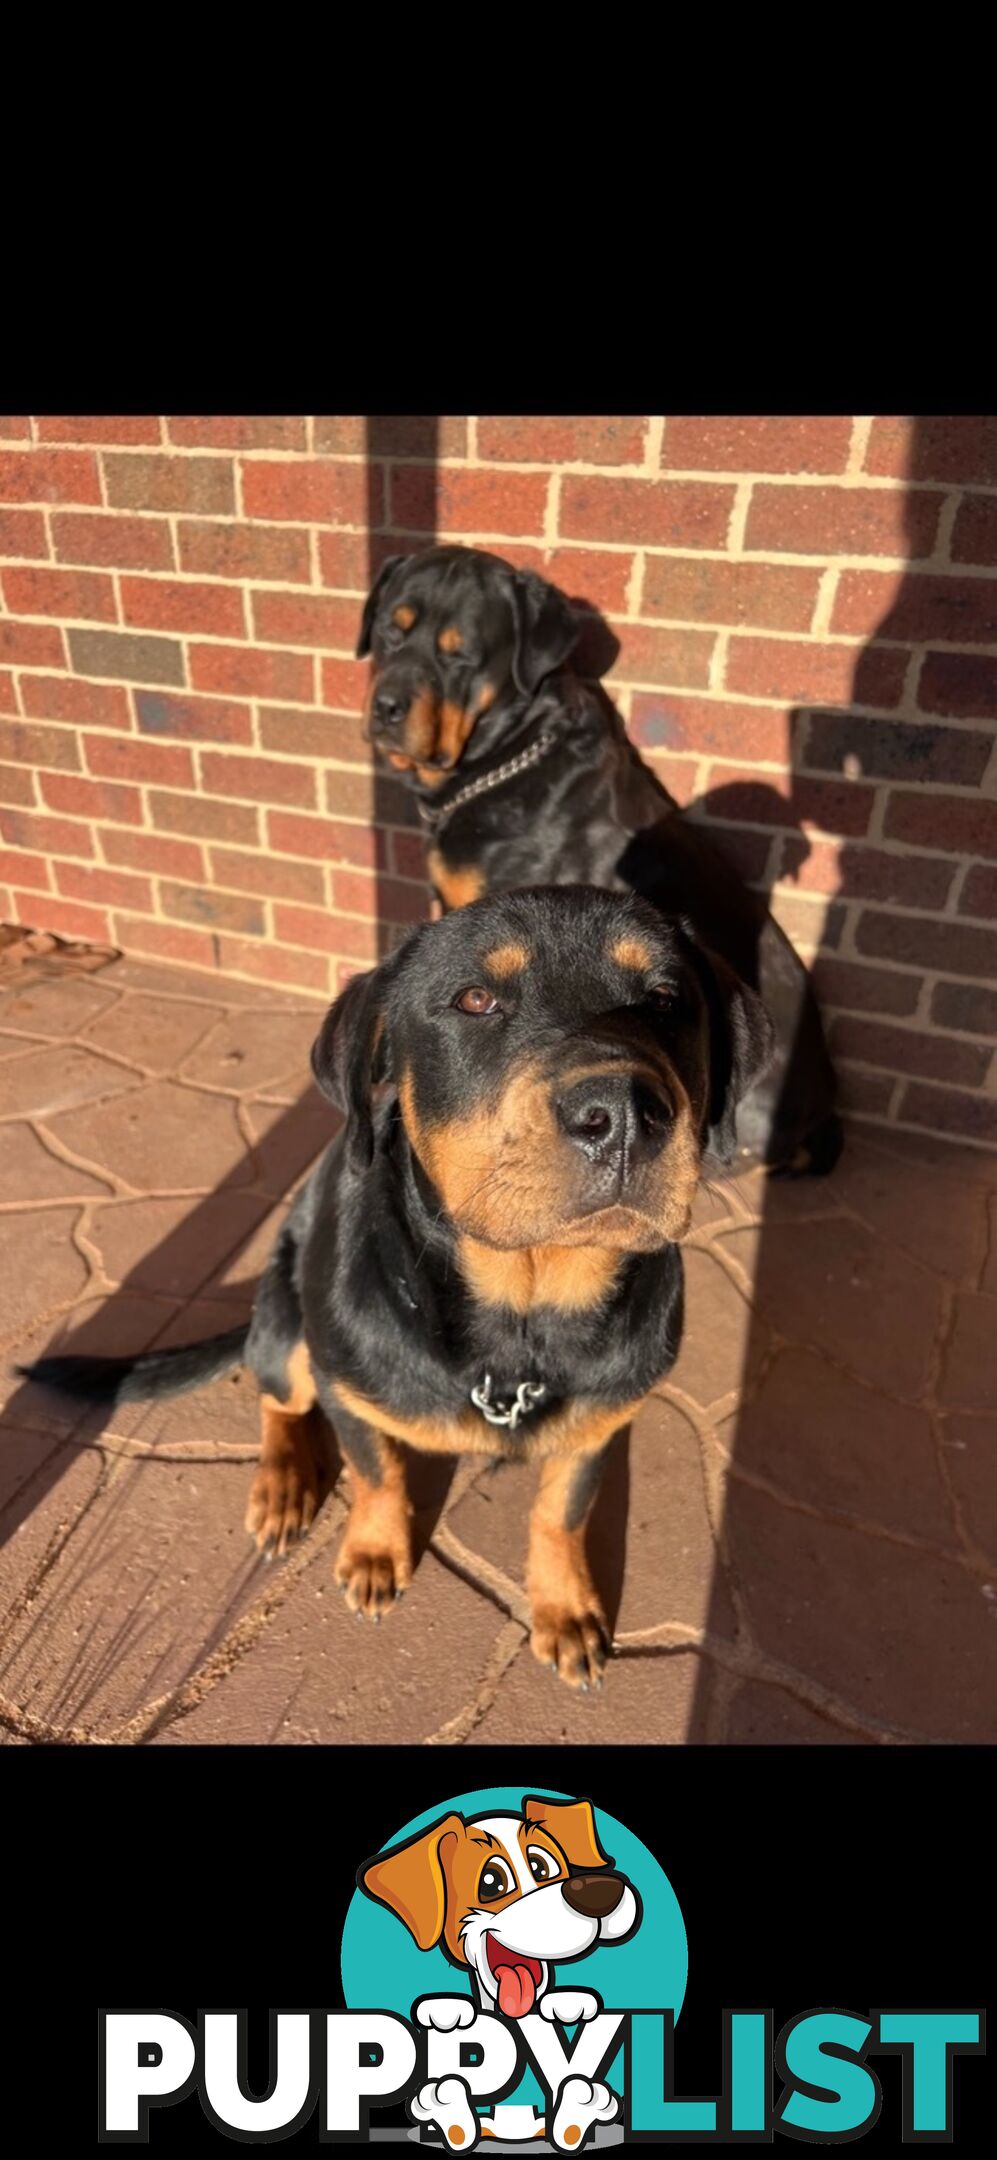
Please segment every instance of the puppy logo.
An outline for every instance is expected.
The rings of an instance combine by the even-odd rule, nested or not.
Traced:
[[[409,2103],[410,2115],[455,2148],[467,2149],[483,2136],[515,2143],[545,2138],[555,2150],[574,2151],[619,2113],[619,2100],[598,2075],[573,2073],[557,2078],[547,2070],[557,2052],[561,2069],[580,2059],[600,2069],[615,2050],[618,2019],[604,2017],[600,1996],[585,1988],[560,1984],[557,1971],[600,1947],[621,1944],[637,1933],[643,1913],[639,1894],[602,1848],[590,1802],[526,1796],[519,1812],[450,1813],[399,1845],[368,1860],[358,1873],[358,1887],[396,1916],[422,1952],[437,1949],[469,1976],[473,1994],[422,1998],[413,2015],[428,2034],[470,2035],[484,2017],[508,2022],[514,2039],[507,2090],[523,2055],[520,2040],[546,2076],[551,2104],[549,2118],[528,2105],[500,2103],[479,2117],[473,2112],[469,2083],[457,2068],[425,2082]],[[579,2026],[597,2048],[575,2046],[566,2060],[552,2027]]]

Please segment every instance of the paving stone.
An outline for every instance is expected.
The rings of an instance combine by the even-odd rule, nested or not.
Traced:
[[[807,1674],[862,1714],[926,1739],[991,1743],[997,1739],[997,1602],[956,1561],[947,1561],[798,1513],[745,1486],[730,1486],[726,1525],[759,1645],[790,1669]]]
[[[906,1399],[918,1399],[925,1387],[941,1309],[941,1290],[936,1280],[907,1256],[877,1240],[862,1224],[840,1218],[812,1224],[766,1224],[763,1231],[735,1230],[724,1243],[753,1275],[753,1298],[774,1329],[785,1338],[810,1343],[875,1386]]]
[[[210,1005],[265,1007],[269,1010],[320,1010],[328,1007],[328,998],[302,990],[286,991],[244,981],[219,971],[192,969],[144,960],[126,955],[115,964],[113,980],[117,988],[146,991],[157,997],[199,999]]]
[[[4,1217],[0,1239],[0,1342],[13,1342],[39,1313],[50,1313],[80,1295],[90,1274],[85,1260],[71,1240],[79,1209],[74,1207],[55,1207],[35,1212]]]
[[[118,996],[118,974],[116,969],[113,978],[106,986],[86,979],[53,977],[47,980],[37,980],[22,990],[8,989],[0,997],[0,1012],[3,1028],[52,1039],[73,1036],[116,1004]]]
[[[338,1743],[424,1742],[473,1702],[504,1622],[502,1614],[427,1553],[403,1602],[376,1628],[348,1611],[333,1578],[334,1548],[317,1554],[249,1652],[205,1696],[195,1709],[155,1736],[166,1744],[215,1742]]]
[[[310,1083],[291,1108],[257,1103],[251,1105],[248,1113],[255,1140],[261,1190],[281,1199],[298,1185],[341,1128],[343,1120]]]
[[[964,1511],[970,1533],[980,1547],[993,1556],[997,1569],[997,1417],[956,1414],[942,1419],[942,1439],[946,1462],[953,1486]]]
[[[55,1198],[82,1198],[107,1195],[108,1187],[94,1176],[54,1157],[27,1124],[12,1124],[0,1127],[0,1199],[5,1203],[21,1203],[25,1205]]]
[[[736,1467],[821,1510],[913,1533],[937,1543],[955,1545],[956,1536],[939,1476],[929,1413],[875,1392],[810,1350],[788,1347],[778,1354],[754,1397],[720,1428],[718,1435]]]
[[[92,1416],[79,1401],[34,1382],[19,1379],[13,1369],[15,1364],[30,1364],[43,1355],[68,1353],[101,1356],[128,1356],[146,1348],[173,1312],[173,1306],[120,1291],[111,1298],[83,1299],[60,1318],[42,1317],[11,1343],[0,1361],[0,1417],[5,1431],[7,1420],[33,1430],[64,1432],[81,1428],[85,1419]],[[104,1419],[98,1413],[93,1428],[98,1430]]]
[[[216,1299],[231,1299],[242,1309],[252,1302],[261,1275],[276,1244],[280,1229],[289,1212],[289,1203],[265,1204],[265,1212],[247,1240],[203,1283],[205,1293]]]
[[[685,1284],[685,1322],[678,1359],[667,1379],[703,1408],[741,1387],[755,1373],[771,1337],[765,1321],[756,1317],[744,1295],[718,1260],[703,1251],[691,1250],[684,1254]],[[736,1245],[736,1236],[723,1241]]]
[[[183,1065],[184,1077],[205,1085],[241,1095],[271,1092],[280,1081],[287,1080],[291,1089],[289,1100],[297,1100],[312,1084],[310,1053],[318,1031],[316,1014],[301,1015],[284,1011],[259,1013],[249,1010],[223,1019]]]
[[[874,1230],[940,1274],[957,1280],[979,1267],[985,1251],[985,1192],[977,1182],[944,1165],[936,1169],[910,1164],[905,1174],[898,1174],[897,1160],[857,1138],[851,1140],[829,1184],[839,1205],[853,1210]]]
[[[221,1016],[217,1007],[137,993],[122,996],[114,1009],[88,1026],[85,1040],[114,1052],[153,1073],[164,1074],[173,1071]]]
[[[671,1621],[729,1637],[736,1633],[736,1620],[712,1534],[706,1505],[699,1445],[686,1420],[672,1407],[652,1397],[634,1420],[629,1448],[628,1481],[617,1503],[626,1510],[625,1572],[616,1624],[617,1638]],[[592,1542],[594,1554],[598,1552],[603,1520],[601,1515]]]
[[[44,1045],[46,1038],[42,1036],[32,1036],[25,1033],[19,1034],[8,1032],[0,1027],[0,1063],[4,1063],[16,1058],[23,1057],[30,1048]]]
[[[758,1682],[745,1682],[739,1687],[730,1711],[726,1738],[729,1744],[760,1745],[865,1745],[864,1736],[819,1715],[780,1688]]]
[[[267,1211],[267,1201],[243,1189],[196,1199],[119,1201],[103,1207],[95,1216],[92,1238],[102,1256],[106,1274],[114,1282],[128,1281],[130,1288],[190,1297],[253,1235]]]
[[[98,1098],[118,1096],[140,1085],[139,1076],[76,1045],[60,1046],[56,1053],[47,1045],[20,1058],[5,1062],[0,1069],[0,1118],[31,1116],[51,1120],[56,1113],[68,1111],[75,1105],[95,1104]],[[109,1109],[110,1117],[119,1114]]]
[[[0,1693],[23,1708],[30,1707],[25,1692],[13,1685],[10,1664],[11,1625],[18,1631],[20,1641],[28,1643],[33,1606],[10,1622],[20,1599],[33,1585],[45,1561],[82,1519],[100,1484],[103,1466],[97,1451],[77,1449],[71,1442],[61,1441],[53,1448],[44,1445],[39,1441],[37,1460],[29,1461],[21,1449],[12,1467],[14,1481],[0,1510]],[[49,1681],[58,1681],[58,1667],[53,1663]]]
[[[108,1416],[107,1431],[115,1438],[132,1440],[160,1455],[238,1457],[240,1461],[254,1458],[259,1446],[259,1392],[254,1378],[238,1365],[206,1386],[178,1396],[121,1405]],[[163,1349],[203,1340],[228,1331],[250,1315],[231,1304],[201,1298],[179,1309],[157,1333],[156,1348]],[[240,1530],[248,1492],[248,1476],[238,1518]]]
[[[609,1662],[603,1687],[595,1693],[579,1694],[541,1667],[526,1644],[502,1679],[489,1713],[469,1737],[477,1744],[528,1745],[559,1744],[681,1744],[686,1740],[696,1704],[699,1659],[695,1653],[614,1656]]]
[[[196,1093],[169,1081],[157,1081],[138,1086],[125,1102],[105,1104],[50,1120],[51,1129],[73,1152],[99,1163],[138,1191],[217,1188],[226,1179],[237,1185],[251,1180],[251,1167],[232,1101]]]
[[[943,1372],[939,1388],[939,1400],[947,1406],[963,1409],[997,1410],[997,1297],[966,1293],[957,1298],[953,1331],[946,1350]]]
[[[986,1260],[983,1268],[979,1285],[980,1289],[991,1294],[997,1294],[997,1193],[988,1196],[988,1227]]]

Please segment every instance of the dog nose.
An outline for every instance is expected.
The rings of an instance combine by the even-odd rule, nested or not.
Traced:
[[[378,725],[384,728],[391,728],[397,726],[403,717],[406,707],[405,700],[389,689],[377,691],[373,703],[373,716]]]
[[[564,1133],[594,1163],[614,1166],[657,1153],[666,1140],[673,1116],[672,1107],[661,1090],[631,1073],[602,1074],[577,1083],[557,1102],[557,1114]]]
[[[603,1871],[598,1874],[573,1876],[564,1883],[562,1894],[571,1909],[589,1919],[602,1919],[616,1909],[623,1897],[625,1886],[624,1880],[617,1875]]]

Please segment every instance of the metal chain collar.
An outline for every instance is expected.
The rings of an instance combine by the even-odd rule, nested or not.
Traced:
[[[468,783],[446,804],[436,809],[417,798],[418,812],[430,836],[437,836],[462,805],[538,763],[554,745],[555,735],[541,732],[531,746],[508,760],[493,771]]]
[[[503,1405],[498,1399],[492,1400],[492,1375],[486,1372],[481,1383],[470,1391],[470,1400],[490,1424],[506,1426],[511,1431],[515,1431],[520,1419],[531,1412],[546,1393],[546,1384],[526,1381],[518,1384],[514,1398]]]

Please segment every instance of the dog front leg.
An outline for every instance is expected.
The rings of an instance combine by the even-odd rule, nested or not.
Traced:
[[[531,1646],[536,1657],[572,1686],[584,1691],[601,1685],[610,1640],[606,1618],[590,1574],[585,1551],[585,1529],[601,1480],[606,1454],[605,1443],[598,1449],[550,1459],[543,1465],[539,1490],[531,1513],[527,1579],[532,1621]]]
[[[412,1506],[407,1492],[403,1452],[396,1442],[342,1410],[333,1399],[331,1408],[336,1434],[349,1468],[351,1495],[350,1510],[336,1565],[336,1576],[351,1610],[378,1622],[410,1585],[412,1577]]]

